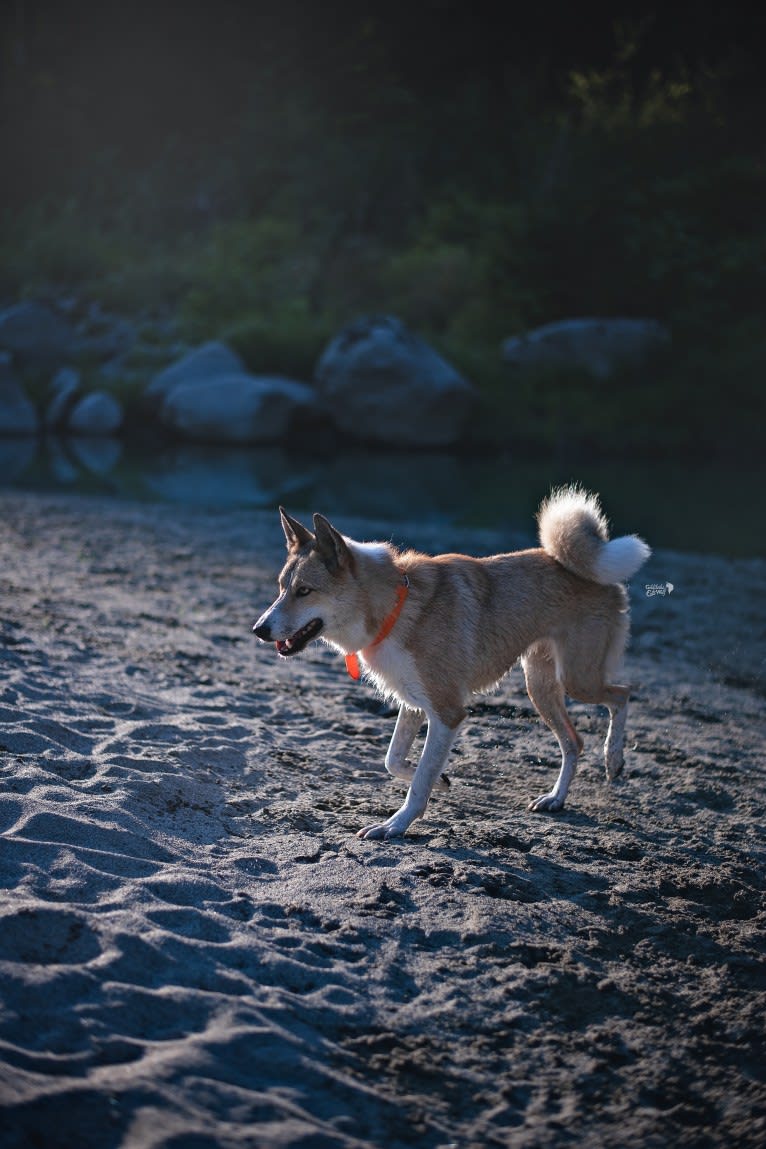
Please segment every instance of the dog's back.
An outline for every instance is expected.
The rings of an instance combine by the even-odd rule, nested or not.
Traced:
[[[578,651],[577,663],[595,663],[602,680],[610,677],[619,663],[627,635],[627,595],[622,584],[646,559],[650,548],[635,536],[609,540],[607,525],[595,498],[575,488],[555,492],[542,506],[538,517],[541,547],[483,558],[454,554],[431,556],[410,552],[395,557],[396,565],[407,573],[412,589],[413,605],[399,639],[411,651],[424,681],[440,694],[452,690],[465,694],[493,686],[528,648],[544,639],[555,645],[559,672],[574,697],[581,688],[590,696],[594,684],[575,681],[583,678],[583,669],[567,674]]]

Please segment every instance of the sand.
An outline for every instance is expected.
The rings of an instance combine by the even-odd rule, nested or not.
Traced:
[[[572,708],[587,749],[566,810],[554,816],[528,814],[525,802],[550,787],[557,769],[555,742],[531,708],[517,668],[493,695],[478,699],[451,763],[452,790],[433,798],[427,817],[398,842],[360,842],[354,832],[398,807],[402,791],[381,766],[394,715],[366,685],[350,681],[338,656],[317,644],[290,662],[252,639],[251,623],[271,600],[284,545],[275,514],[188,510],[79,497],[0,494],[0,1145],[5,1149],[228,1149],[232,1147],[592,1147],[759,1146],[766,1144],[766,1015],[764,562],[661,553],[632,581],[634,636],[626,666],[634,686],[624,778],[606,787],[600,758],[606,714],[579,705]],[[489,534],[338,519],[354,536],[485,553],[519,543]]]

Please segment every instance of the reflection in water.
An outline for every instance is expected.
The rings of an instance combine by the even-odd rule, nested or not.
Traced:
[[[66,486],[75,485],[80,477],[80,469],[75,460],[69,454],[64,442],[57,437],[50,437],[47,442],[47,460],[51,476],[58,483]]]
[[[737,468],[723,463],[718,466],[616,460],[567,462],[557,459],[515,459],[508,455],[456,455],[434,452],[383,452],[356,447],[320,457],[281,447],[239,448],[191,445],[140,447],[109,438],[0,439],[0,485],[48,492],[57,489],[203,506],[275,508],[281,502],[300,517],[318,509],[331,517],[360,516],[392,523],[408,521],[487,527],[507,531],[510,547],[519,533],[532,541],[536,508],[553,485],[577,480],[600,494],[615,533],[639,533],[655,547],[739,555],[766,555],[766,539],[755,531],[743,490],[756,490],[766,475],[764,465]]]
[[[22,437],[18,438],[0,438],[0,483],[11,483],[24,474],[31,466],[35,458],[37,450],[37,441],[29,437]]]
[[[142,465],[142,477],[147,492],[163,500],[202,505],[272,507],[284,502],[299,509],[386,519],[420,518],[454,520],[465,511],[465,501],[457,497],[464,487],[462,473],[467,463],[451,455],[432,453],[409,453],[395,454],[358,450],[339,452],[328,458],[309,457],[279,447],[222,449],[213,447],[184,446],[166,449]]]
[[[278,447],[258,448],[222,448],[199,446],[177,446],[159,451],[154,458],[145,460],[142,476],[148,493],[165,501],[212,506],[244,506],[269,507],[296,491],[313,486],[320,467],[294,458],[284,449]]]
[[[75,460],[87,471],[95,475],[108,475],[117,465],[121,457],[123,448],[122,443],[119,439],[108,437],[91,437],[77,436],[68,438],[67,444]]]
[[[347,514],[385,519],[423,518],[452,521],[464,516],[468,500],[464,472],[471,469],[467,461],[453,455],[438,453],[412,453],[392,454],[358,450],[338,454],[324,466],[312,492],[316,507]]]

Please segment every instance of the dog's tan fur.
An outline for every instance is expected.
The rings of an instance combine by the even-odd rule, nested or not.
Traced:
[[[360,830],[362,838],[390,837],[404,833],[414,819],[423,815],[432,789],[439,780],[471,694],[493,687],[520,658],[530,699],[561,744],[562,768],[553,790],[529,803],[533,811],[554,811],[562,808],[583,745],[565,709],[565,694],[583,702],[606,705],[611,715],[605,748],[607,778],[615,778],[622,768],[628,687],[615,682],[628,635],[628,597],[622,582],[636,571],[651,552],[635,535],[611,541],[597,499],[573,487],[554,492],[541,508],[538,518],[542,547],[484,558],[453,554],[430,556],[413,551],[400,552],[388,544],[365,544],[343,537],[322,515],[315,515],[313,532],[280,510],[289,556],[280,576],[280,595],[253,628],[261,639],[275,641],[283,656],[298,652],[310,638],[320,637],[344,653],[358,651],[366,673],[383,693],[400,702],[399,716],[386,759],[388,772],[411,783],[403,806],[386,821]],[[374,644],[405,580],[408,584],[407,599],[388,637]],[[417,770],[408,765],[407,756],[423,721],[429,722],[426,742]]]

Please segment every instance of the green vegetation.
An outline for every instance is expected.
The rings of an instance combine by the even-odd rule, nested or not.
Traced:
[[[308,378],[328,336],[360,313],[394,312],[453,361],[480,388],[484,401],[472,431],[474,442],[502,445],[577,443],[586,451],[610,446],[617,453],[752,452],[762,444],[766,332],[761,313],[766,291],[766,160],[748,115],[726,94],[722,78],[682,68],[667,76],[655,69],[639,89],[631,78],[632,41],[623,38],[609,67],[570,72],[554,99],[536,100],[521,79],[499,112],[478,82],[467,83],[438,110],[395,83],[381,86],[352,117],[317,99],[309,83],[276,106],[256,87],[240,120],[193,165],[168,144],[159,160],[122,180],[97,178],[107,161],[97,156],[56,199],[43,197],[0,220],[0,296],[76,296],[125,314],[176,315],[186,340],[227,338],[254,369]],[[582,376],[551,374],[521,384],[511,380],[500,359],[500,340],[535,325],[581,314],[657,317],[673,332],[673,348],[650,369],[605,383]]]

